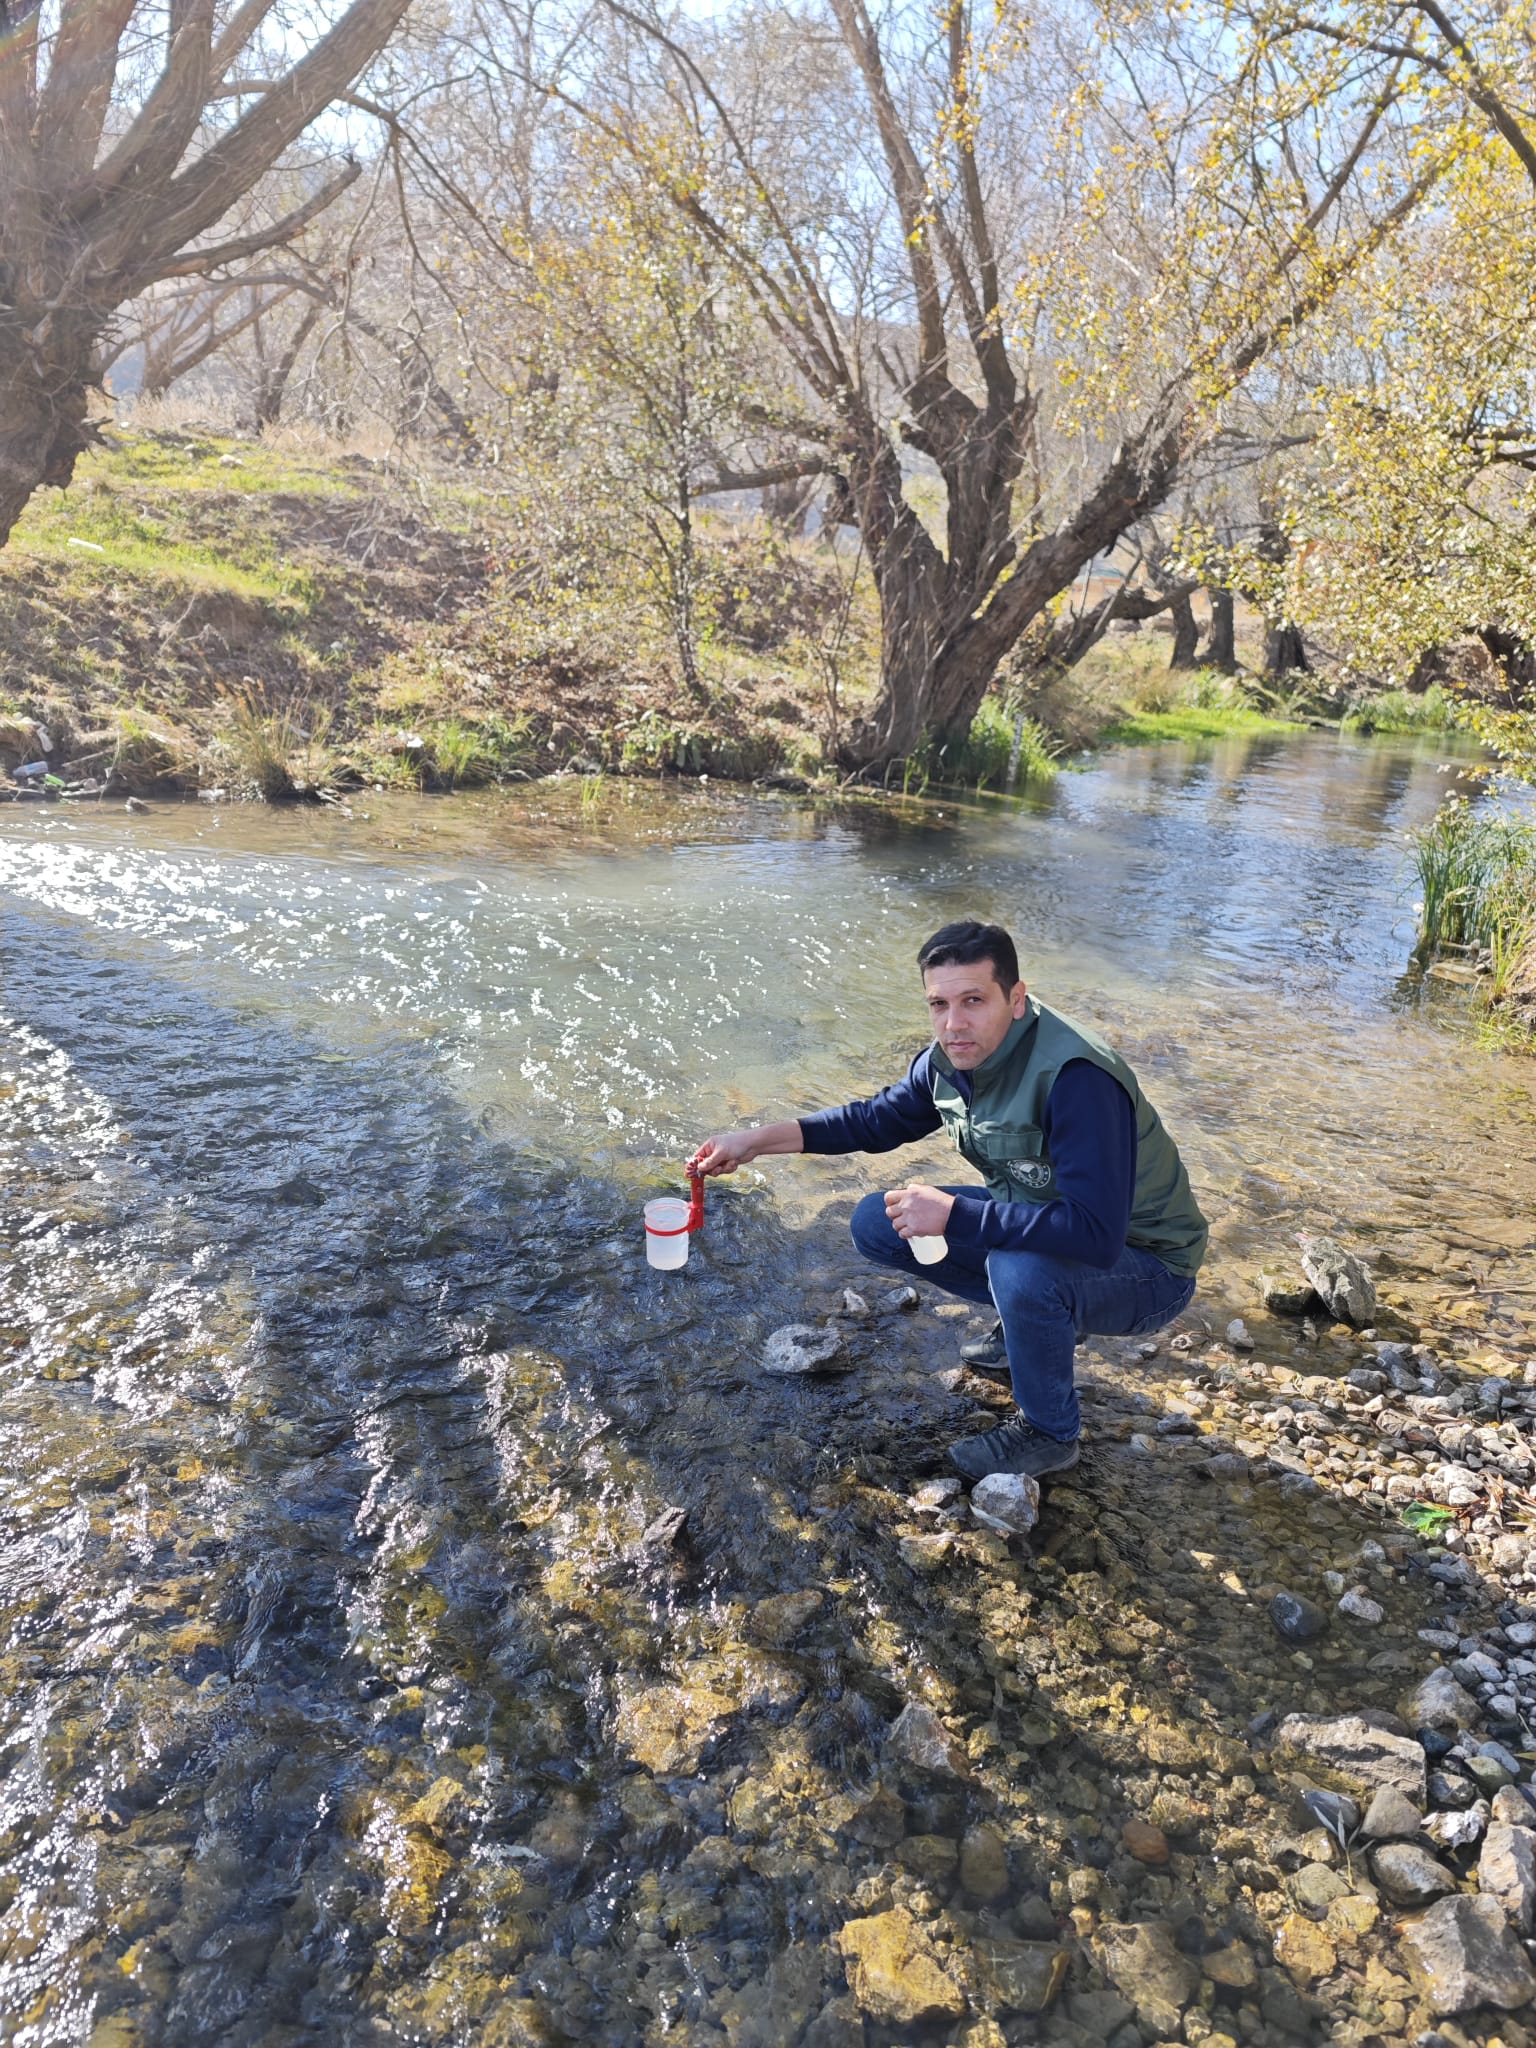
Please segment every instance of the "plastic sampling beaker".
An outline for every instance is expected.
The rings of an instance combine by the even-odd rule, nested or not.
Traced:
[[[661,1198],[646,1203],[644,1209],[647,1260],[651,1267],[663,1270],[674,1270],[685,1265],[688,1259],[690,1204],[677,1198]]]
[[[906,1242],[914,1257],[922,1264],[936,1263],[947,1255],[947,1239],[942,1235],[916,1235],[908,1238]]]

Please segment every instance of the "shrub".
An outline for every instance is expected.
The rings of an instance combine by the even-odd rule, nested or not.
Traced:
[[[1413,839],[1413,863],[1419,886],[1417,960],[1427,961],[1443,948],[1489,948],[1513,961],[1525,948],[1524,928],[1536,917],[1536,826],[1504,816],[1479,813],[1463,798],[1453,798]]]

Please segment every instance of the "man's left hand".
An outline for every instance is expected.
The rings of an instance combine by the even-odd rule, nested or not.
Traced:
[[[898,1236],[904,1239],[914,1236],[941,1236],[945,1233],[955,1197],[930,1185],[911,1185],[905,1188],[887,1191],[884,1197],[887,1216]]]

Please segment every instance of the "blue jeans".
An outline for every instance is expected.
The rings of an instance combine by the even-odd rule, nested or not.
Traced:
[[[863,1197],[851,1220],[852,1237],[861,1254],[875,1263],[925,1279],[966,1300],[995,1307],[1002,1324],[1014,1396],[1027,1421],[1045,1434],[1064,1441],[1078,1436],[1081,1417],[1073,1377],[1073,1353],[1084,1334],[1142,1335],[1163,1327],[1183,1311],[1195,1293],[1195,1278],[1175,1273],[1152,1253],[1127,1246],[1109,1270],[1028,1250],[998,1251],[969,1256],[954,1249],[934,1265],[921,1265],[893,1229],[885,1212],[883,1192]],[[945,1191],[975,1197],[973,1184]]]

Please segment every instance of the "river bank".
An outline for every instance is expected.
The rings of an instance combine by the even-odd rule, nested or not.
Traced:
[[[869,695],[877,666],[878,623],[868,585],[829,552],[758,529],[707,528],[701,688],[685,689],[653,596],[633,562],[611,561],[600,577],[530,549],[528,508],[499,495],[501,480],[462,473],[411,479],[366,456],[201,433],[114,429],[67,493],[39,493],[0,560],[0,793],[14,793],[13,770],[36,765],[39,791],[145,797],[207,790],[277,799],[351,790],[472,788],[559,772],[614,775],[698,774],[833,789],[835,737]],[[1032,696],[1022,738],[1021,776],[1048,777],[1056,759],[1099,742],[1284,729],[1216,675],[1169,676],[1165,641],[1153,632],[1107,639],[1075,672]],[[1016,736],[1017,714],[992,697],[959,756],[914,758],[885,776],[886,786],[1003,785]]]

